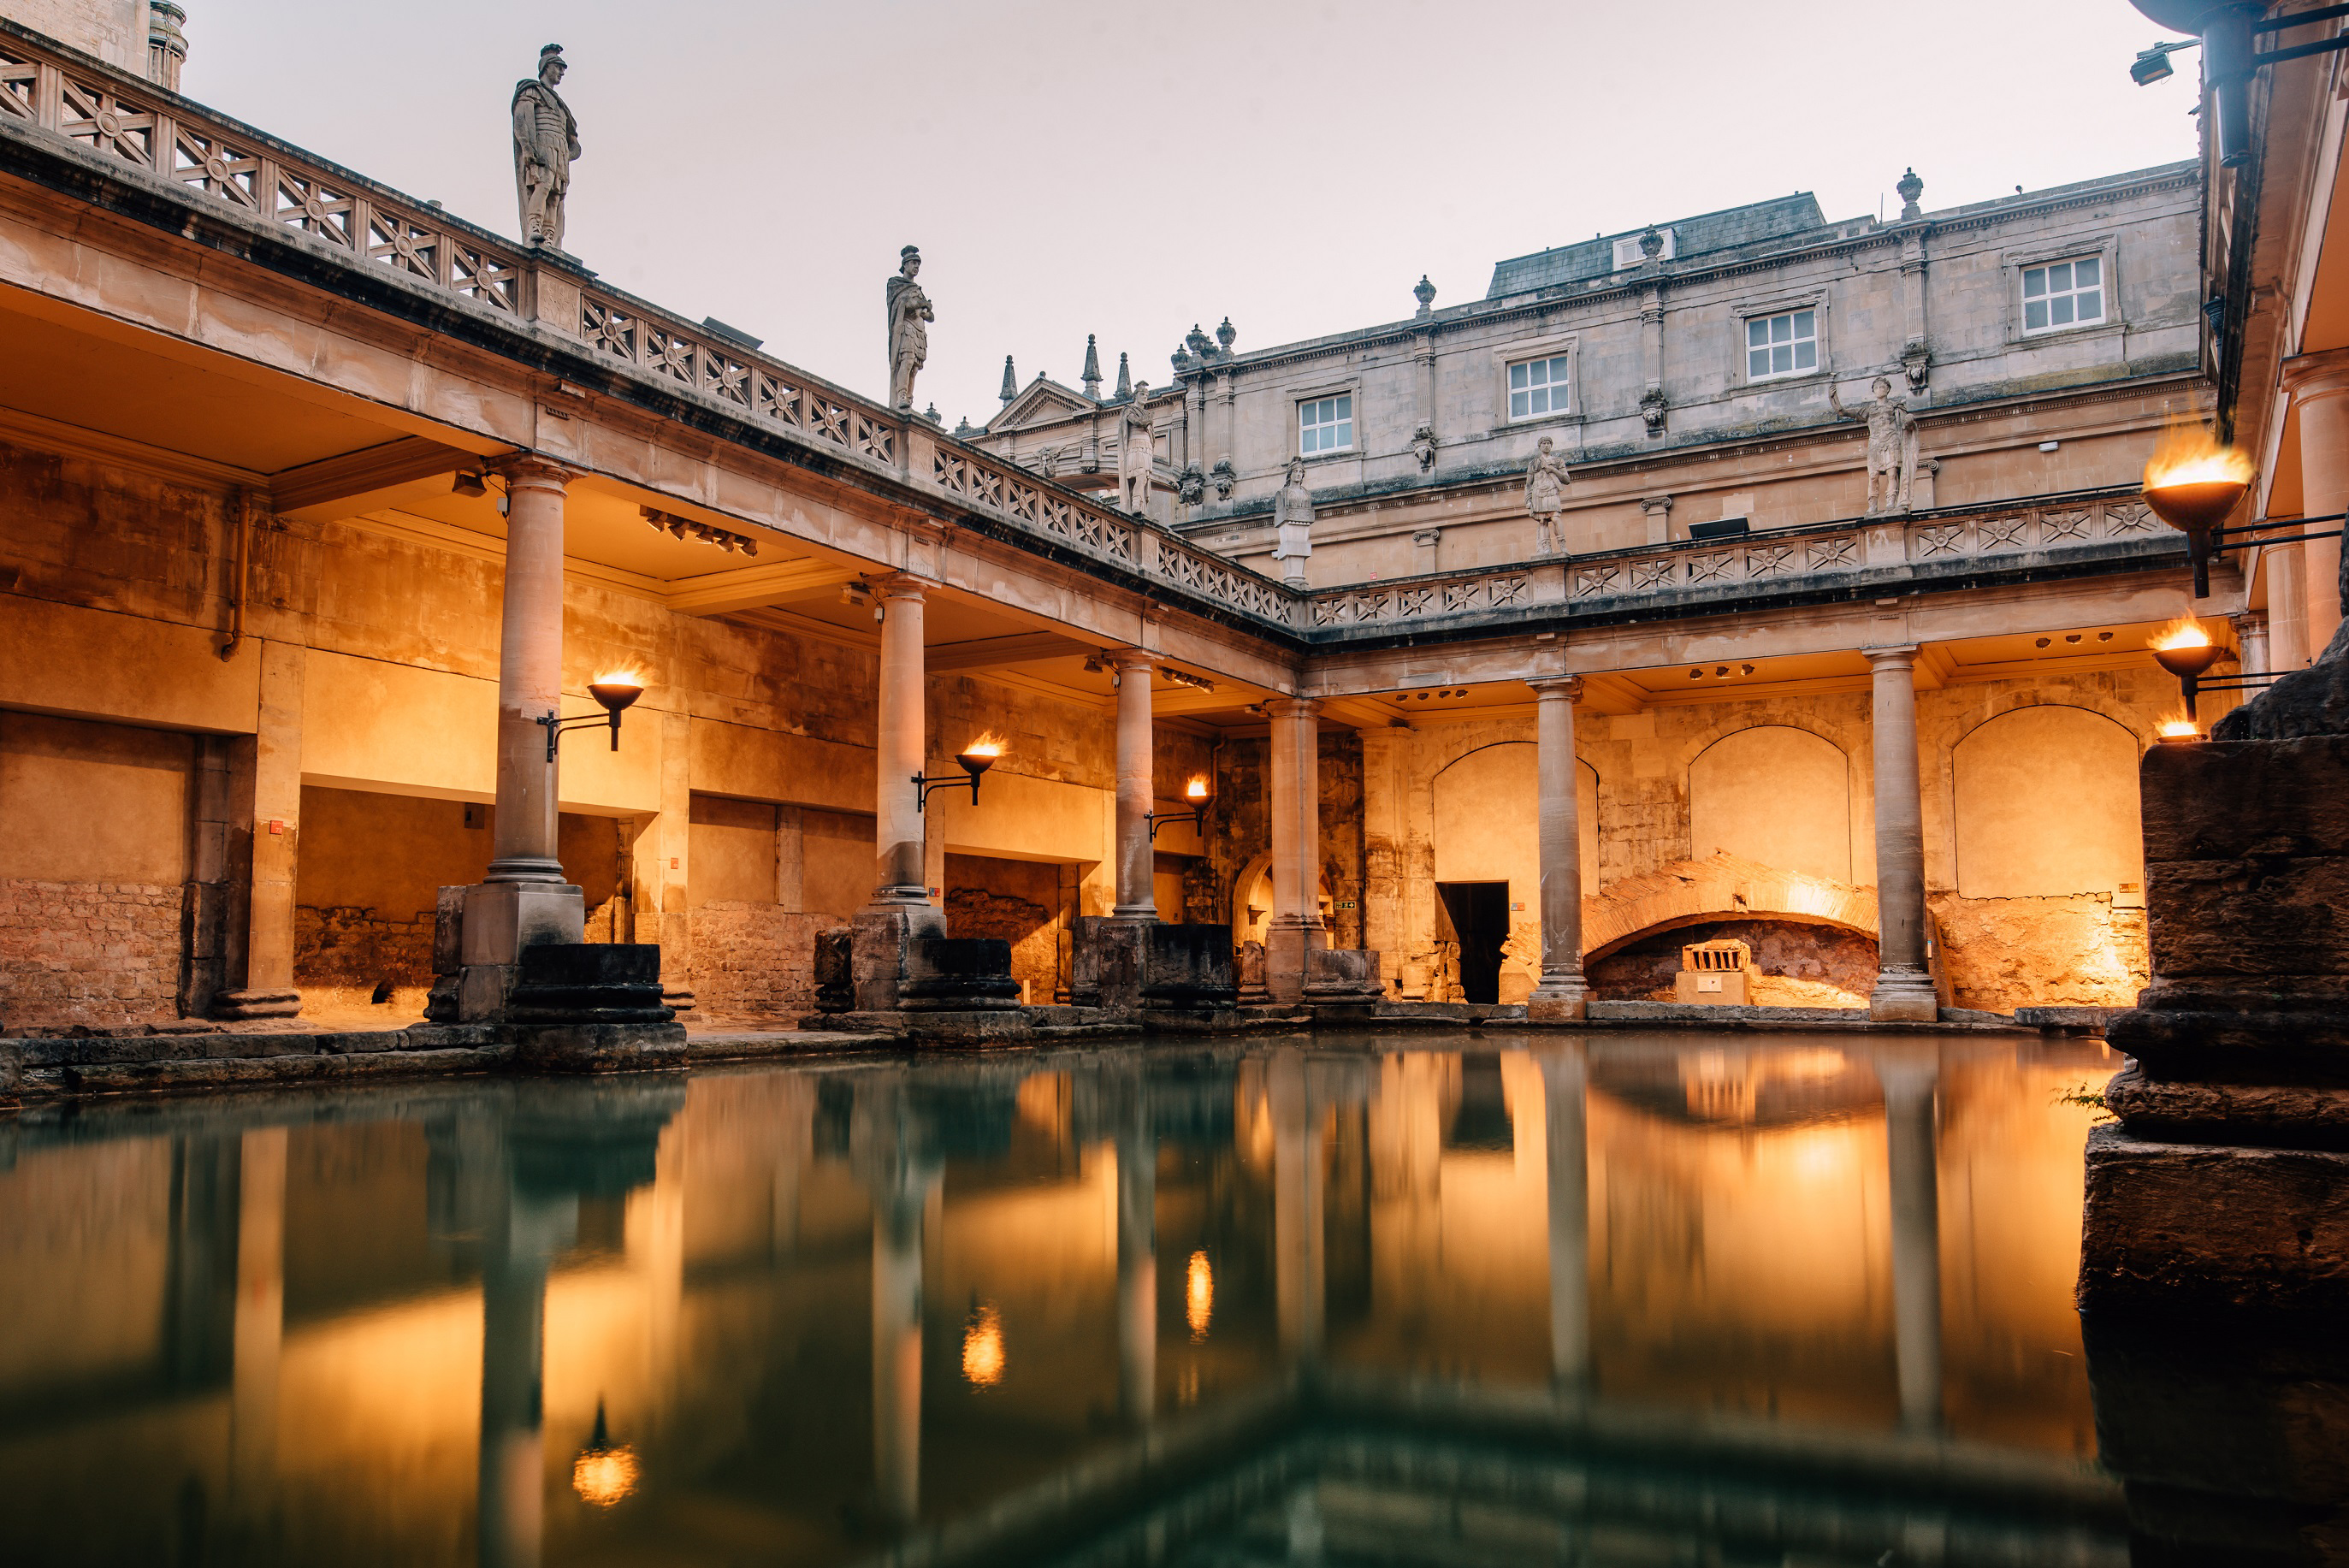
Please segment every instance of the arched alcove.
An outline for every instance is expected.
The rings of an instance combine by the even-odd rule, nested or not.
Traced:
[[[1433,848],[1442,938],[1457,942],[1460,983],[1471,1001],[1522,1002],[1538,977],[1540,942],[1539,775],[1538,747],[1530,742],[1507,741],[1472,750],[1445,766],[1433,779]],[[1587,896],[1599,889],[1598,775],[1578,758],[1576,774],[1582,893]]]
[[[1811,731],[1783,726],[1762,726],[1733,732],[1715,742],[1691,762],[1689,773],[1691,860],[1702,861],[1719,852],[1801,876],[1848,883],[1852,875],[1849,762],[1842,749]]]
[[[2053,705],[2016,708],[1986,721],[1960,739],[1951,756],[1958,892],[1966,898],[2059,897],[2141,889],[2144,874],[2136,737],[2120,724],[2085,708]]]

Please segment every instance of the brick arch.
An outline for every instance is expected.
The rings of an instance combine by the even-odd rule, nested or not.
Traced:
[[[1679,861],[1651,872],[1618,879],[1582,904],[1585,962],[1599,959],[1635,940],[1661,931],[1723,919],[1758,918],[1815,923],[1840,927],[1874,938],[1879,934],[1875,891],[1795,873],[1718,852],[1703,861]]]

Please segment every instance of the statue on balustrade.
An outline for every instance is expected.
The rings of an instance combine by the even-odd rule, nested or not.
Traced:
[[[564,208],[573,161],[582,154],[576,121],[556,88],[567,70],[560,45],[548,44],[541,50],[538,77],[517,83],[512,104],[512,136],[522,235],[525,242],[561,251],[564,230]]]
[[[886,281],[890,367],[891,406],[901,410],[911,411],[915,376],[926,361],[926,324],[936,320],[930,301],[916,281],[922,263],[918,248],[910,244],[902,248],[900,272]]]
[[[1119,466],[1120,491],[1126,511],[1138,514],[1145,513],[1151,490],[1154,453],[1151,417],[1144,404],[1150,387],[1146,382],[1137,383],[1121,416]]]
[[[1310,529],[1315,518],[1310,492],[1306,483],[1307,465],[1302,456],[1290,459],[1284,486],[1274,497],[1273,514],[1276,540],[1273,559],[1283,565],[1283,582],[1291,587],[1303,588],[1309,584],[1303,565],[1311,554]]]
[[[1838,418],[1864,422],[1867,427],[1868,515],[1909,512],[1918,463],[1918,418],[1909,411],[1906,399],[1893,397],[1889,379],[1879,376],[1873,381],[1871,399],[1856,407],[1844,405],[1833,382],[1829,387],[1830,405]]]
[[[1535,556],[1540,558],[1565,554],[1562,523],[1558,521],[1570,476],[1566,461],[1553,453],[1553,438],[1545,435],[1539,440],[1537,451],[1527,465],[1524,504],[1537,524]]]

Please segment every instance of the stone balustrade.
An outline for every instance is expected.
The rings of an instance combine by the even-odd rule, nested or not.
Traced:
[[[1309,622],[1320,642],[1352,628],[1392,630],[1516,612],[1605,619],[1676,610],[1700,614],[1785,595],[1816,596],[1879,573],[1911,583],[1990,573],[2123,562],[2138,556],[2185,558],[2184,539],[2158,522],[2132,489],[2064,494],[2025,504],[1965,507],[1808,524],[1725,539],[1681,541],[1571,557],[1316,591],[1310,595]]]

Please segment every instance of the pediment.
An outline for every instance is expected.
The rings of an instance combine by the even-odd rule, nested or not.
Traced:
[[[1094,411],[1097,406],[1076,391],[1051,381],[1039,377],[986,424],[989,432],[999,432],[1053,423]]]

